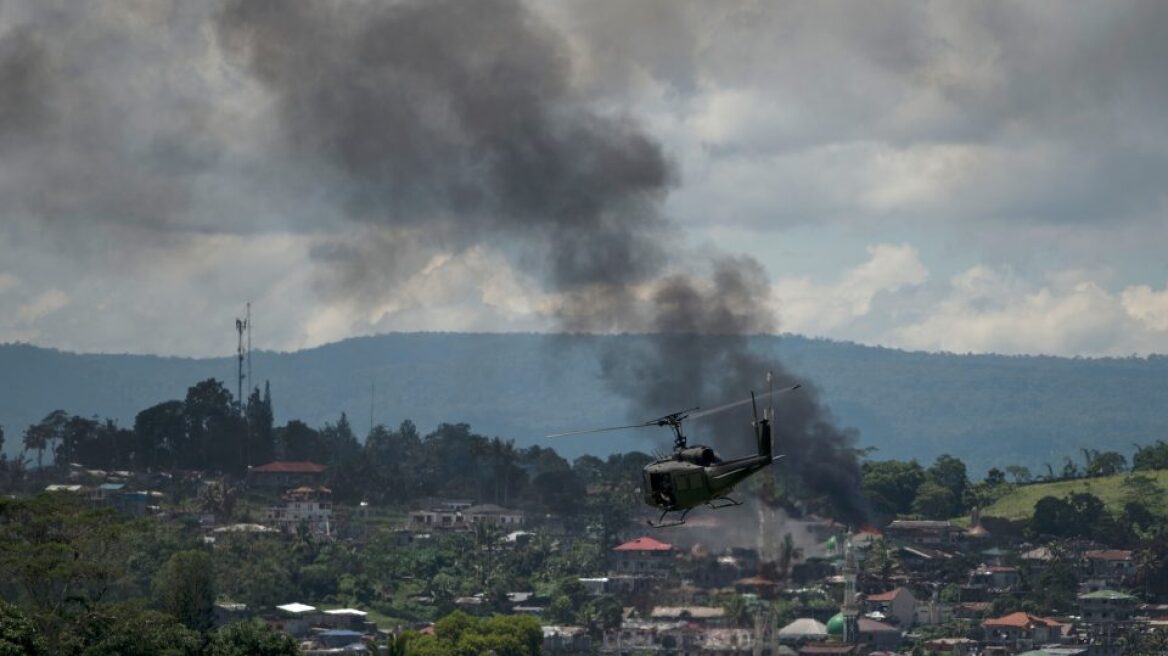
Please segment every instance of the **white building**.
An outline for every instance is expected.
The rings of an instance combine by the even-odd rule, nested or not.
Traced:
[[[295,531],[298,526],[305,525],[315,534],[326,535],[331,534],[332,507],[330,490],[323,487],[301,487],[288,491],[283,498],[283,505],[273,506],[269,508],[265,516],[265,522],[288,532]]]

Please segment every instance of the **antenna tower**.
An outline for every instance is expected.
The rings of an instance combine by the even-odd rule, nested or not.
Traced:
[[[237,334],[237,402],[239,411],[242,416],[245,403],[243,395],[243,385],[245,377],[244,365],[245,359],[245,352],[244,334],[248,327],[248,320],[244,319],[236,318],[235,322]]]
[[[252,374],[252,363],[251,359],[252,343],[252,319],[250,309],[250,300],[246,305],[246,312],[247,346],[246,354],[247,366],[247,371],[246,378],[250,387],[254,385]],[[249,396],[250,399],[250,391]]]

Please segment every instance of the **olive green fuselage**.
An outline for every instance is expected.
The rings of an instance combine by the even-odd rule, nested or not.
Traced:
[[[646,466],[643,471],[643,498],[645,503],[668,511],[685,510],[725,496],[741,481],[771,463],[773,459],[768,453],[726,461],[710,462],[711,458],[707,455],[707,465],[698,457],[692,457],[686,452],[680,452],[669,458],[658,460]]]

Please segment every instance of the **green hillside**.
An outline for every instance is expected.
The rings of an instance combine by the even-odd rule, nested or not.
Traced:
[[[1168,436],[1168,405],[1165,401],[1168,356],[1100,359],[920,353],[787,335],[751,338],[755,352],[777,358],[818,392],[839,425],[857,430],[858,446],[875,448],[872,458],[931,461],[945,452],[963,459],[975,479],[992,467],[1025,466],[1038,473],[1085,448],[1117,451],[1130,458],[1133,443],[1148,444]],[[512,334],[399,333],[351,339],[289,354],[258,350],[252,355],[257,385],[270,380],[278,423],[296,418],[318,427],[345,412],[363,435],[371,418],[394,427],[408,417],[426,433],[442,422],[467,422],[479,433],[513,439],[518,446],[551,445],[564,456],[663,447],[665,435],[604,433],[580,440],[544,440],[546,434],[584,427],[617,425],[647,418],[633,413],[628,399],[605,383],[600,355],[622,349],[635,354],[651,337]],[[58,407],[74,415],[109,417],[129,427],[140,410],[184,395],[189,386],[212,376],[235,388],[236,363],[233,357],[195,359],[136,355],[75,354],[20,344],[0,344],[0,423],[5,433],[4,449],[11,457],[19,448],[23,429]],[[656,409],[657,414],[728,399],[679,398]],[[656,376],[683,376],[683,361]]]
[[[1120,474],[1115,476],[1031,484],[1018,487],[997,502],[983,510],[983,516],[999,517],[1014,520],[1029,519],[1032,515],[1036,502],[1046,496],[1061,498],[1075,492],[1087,492],[1101,499],[1111,513],[1122,512],[1124,490],[1122,483],[1128,474]],[[1156,480],[1161,487],[1168,487],[1168,470],[1139,472]]]

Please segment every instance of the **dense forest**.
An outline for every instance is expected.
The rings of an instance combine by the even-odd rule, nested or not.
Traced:
[[[817,387],[841,426],[859,429],[859,447],[876,447],[881,457],[929,461],[946,452],[961,458],[977,473],[1006,462],[1040,470],[1083,448],[1121,451],[1130,458],[1132,444],[1162,439],[1168,418],[1163,382],[1168,379],[1168,360],[1164,357],[1101,359],[915,353],[791,336],[754,338],[754,349],[775,354],[792,370]],[[553,445],[541,436],[575,428],[627,423],[630,410],[625,400],[604,386],[596,353],[601,347],[641,337],[413,333],[359,338],[293,353],[254,352],[255,383],[268,379],[280,395],[272,409],[279,424],[295,418],[315,426],[337,422],[342,411],[366,433],[371,422],[395,425],[408,418],[424,428],[447,422],[466,422],[484,434],[514,440],[518,446]],[[22,345],[0,345],[0,426],[19,431],[58,407],[83,416],[100,415],[128,427],[142,408],[182,396],[191,381],[212,378],[235,381],[234,358],[194,359],[128,355],[79,355]],[[591,439],[553,444],[564,457],[663,447],[665,435],[602,434]],[[719,403],[728,399],[677,399],[676,406],[660,408],[660,414],[695,405]]]

